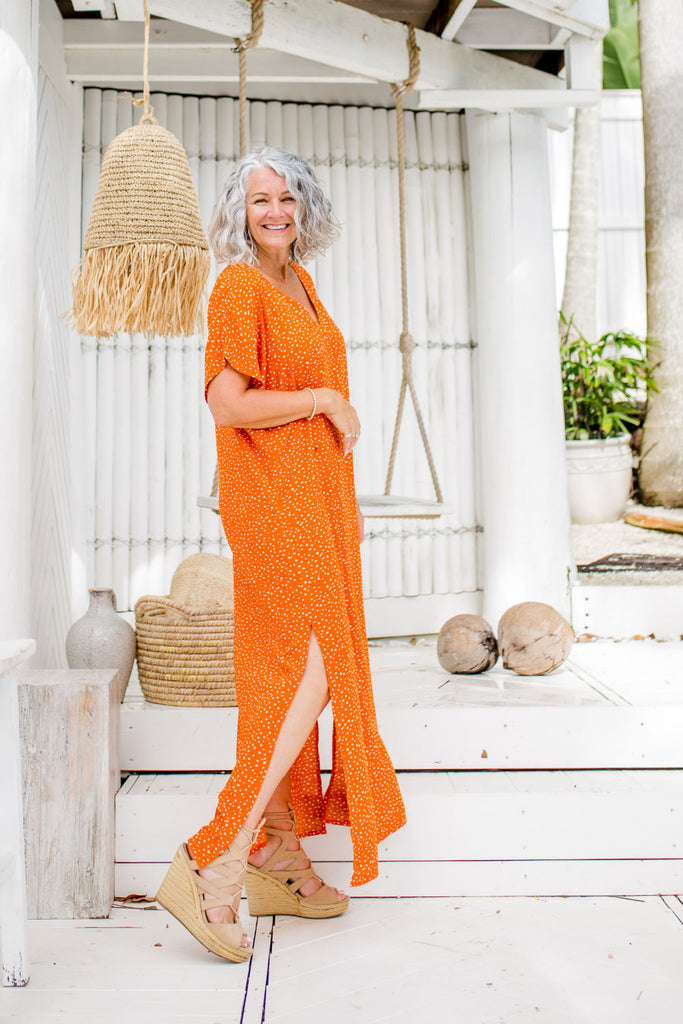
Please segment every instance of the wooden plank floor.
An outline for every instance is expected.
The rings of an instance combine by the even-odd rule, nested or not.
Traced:
[[[116,909],[108,921],[32,921],[30,928],[31,981],[25,989],[0,990],[0,1021],[6,1024],[260,1024],[422,1024],[427,1021],[478,1024],[679,1024],[683,999],[683,904],[679,897],[642,899],[564,898],[369,899],[353,901],[348,915],[334,921],[303,921],[287,918],[243,919],[256,941],[251,965],[229,965],[208,954],[167,913],[154,909]]]

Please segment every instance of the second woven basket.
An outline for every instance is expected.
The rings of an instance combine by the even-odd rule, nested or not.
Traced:
[[[138,670],[141,688],[146,700],[154,703],[190,706],[236,706],[233,657],[232,561],[217,555],[199,554],[186,559],[175,572],[169,596],[144,596],[135,604]]]

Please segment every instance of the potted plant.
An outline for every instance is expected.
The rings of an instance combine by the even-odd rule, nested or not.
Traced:
[[[588,341],[569,320],[562,316],[566,329],[560,346],[570,510],[572,523],[610,522],[619,519],[623,513],[632,486],[632,460],[630,435],[642,422],[648,389],[656,390],[651,359],[652,342],[625,331],[607,333],[594,342]]]

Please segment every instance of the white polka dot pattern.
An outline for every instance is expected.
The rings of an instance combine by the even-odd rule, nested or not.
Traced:
[[[344,456],[336,432],[324,414],[276,427],[254,430],[216,427],[222,523],[233,554],[235,594],[235,677],[239,711],[236,765],[220,797],[214,819],[189,840],[190,851],[201,867],[225,850],[256,800],[278,733],[303,671],[311,627],[318,639],[326,666],[334,720],[333,771],[326,792],[322,793],[316,726],[291,769],[292,799],[299,836],[324,833],[326,823],[350,825],[354,851],[353,885],[362,885],[377,876],[377,844],[405,823],[405,811],[393,768],[378,732],[371,684],[365,627],[352,458]],[[209,336],[205,361],[206,386],[227,364],[251,377],[251,386],[281,391],[330,386],[349,398],[344,339],[316,296],[311,278],[301,266],[295,266],[319,318],[317,323],[302,305],[278,290],[255,267],[231,264],[219,275],[208,305]],[[266,841],[262,832],[257,847]]]

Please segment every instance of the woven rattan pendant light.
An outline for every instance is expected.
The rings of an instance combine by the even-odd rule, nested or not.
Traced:
[[[139,123],[118,135],[110,144],[104,156],[84,246],[84,253],[73,284],[73,324],[79,333],[101,337],[121,332],[170,335],[192,334],[201,328],[202,298],[210,267],[209,248],[201,221],[196,193],[184,148],[175,136],[158,124],[150,104],[147,71],[150,21],[147,0],[143,0],[145,25],[143,113]]]

